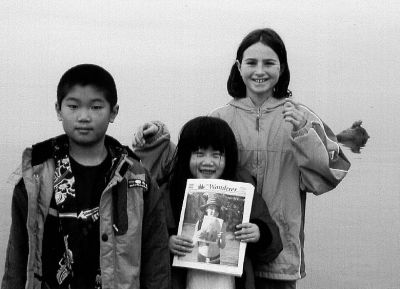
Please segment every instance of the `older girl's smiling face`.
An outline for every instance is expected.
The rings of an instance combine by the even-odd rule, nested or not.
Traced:
[[[243,54],[242,62],[237,64],[243,81],[246,86],[246,96],[251,98],[266,99],[273,96],[273,90],[279,79],[281,70],[280,62],[277,54],[268,46],[260,42],[257,42],[246,49]]]

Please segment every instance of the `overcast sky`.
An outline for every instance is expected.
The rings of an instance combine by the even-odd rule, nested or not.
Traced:
[[[349,126],[355,119],[363,119],[364,123],[380,121],[391,124],[399,106],[399,84],[400,66],[398,54],[400,50],[399,26],[400,5],[394,1],[149,1],[2,1],[0,12],[0,93],[3,104],[0,109],[2,138],[0,145],[10,145],[17,151],[32,143],[62,132],[54,112],[56,86],[62,73],[78,63],[95,63],[105,67],[115,78],[119,92],[120,114],[109,132],[125,142],[130,142],[132,129],[148,119],[159,119],[168,123],[175,138],[183,123],[195,116],[206,113],[229,100],[226,90],[226,82],[239,43],[248,32],[258,27],[271,27],[279,33],[286,43],[291,74],[291,89],[295,98],[314,109],[337,132]]]

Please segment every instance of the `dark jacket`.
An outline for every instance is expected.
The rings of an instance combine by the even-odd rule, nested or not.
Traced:
[[[105,144],[112,158],[112,166],[107,186],[103,192],[99,206],[100,222],[100,263],[103,288],[169,288],[170,282],[170,272],[168,242],[168,237],[165,221],[163,203],[157,186],[132,152],[110,137],[106,136]],[[41,256],[44,226],[53,192],[53,179],[55,167],[54,154],[58,148],[67,142],[67,137],[63,135],[38,144],[26,149],[23,154],[22,169],[22,177],[16,185],[14,190],[12,202],[12,220],[7,252],[5,268],[1,289],[36,288],[41,288],[41,277],[42,271]],[[113,227],[120,228],[117,232]]]

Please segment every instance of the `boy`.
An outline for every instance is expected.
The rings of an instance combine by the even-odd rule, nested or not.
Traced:
[[[56,110],[58,118],[62,123],[65,134],[37,144],[25,150],[22,162],[22,177],[15,186],[12,203],[12,221],[7,252],[5,271],[2,283],[2,289],[13,288],[168,288],[170,281],[168,238],[162,201],[157,185],[151,180],[147,171],[141,166],[137,157],[128,149],[106,134],[108,124],[113,122],[118,113],[116,85],[111,75],[101,67],[90,64],[81,64],[70,69],[63,75],[58,84]]]

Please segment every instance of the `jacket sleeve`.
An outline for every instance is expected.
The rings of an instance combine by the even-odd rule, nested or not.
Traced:
[[[248,243],[248,253],[252,261],[257,263],[266,264],[275,259],[279,254],[282,251],[283,247],[280,235],[279,229],[275,222],[270,215],[268,208],[265,202],[262,198],[261,195],[255,192],[253,198],[252,207],[250,217],[250,222],[255,224],[259,227],[260,233],[260,240],[256,243]]]
[[[170,141],[170,135],[166,125],[158,121],[152,121],[158,128],[158,132],[150,138],[146,139],[146,143],[142,147],[133,146],[133,150],[140,159],[145,168],[150,171],[151,177],[157,181],[163,200],[168,230],[172,233],[176,228],[176,223],[173,214],[170,199],[170,192],[168,188],[168,182],[171,162],[176,148],[175,144]]]
[[[279,229],[275,222],[270,215],[269,210],[260,193],[254,192],[250,216],[250,222],[255,224],[259,227],[260,233],[260,240],[256,243],[248,243],[247,252],[248,255],[252,261],[261,264],[266,264],[275,259],[283,249],[283,246]],[[236,172],[236,178],[238,181],[250,183],[255,185],[255,179],[245,170],[240,170]]]
[[[141,284],[141,288],[152,289],[165,289],[170,288],[171,281],[170,278],[170,258],[168,244],[168,235],[165,220],[164,205],[157,185],[147,174],[147,183],[149,184],[149,188],[144,198],[144,215],[143,220],[142,243],[141,268],[141,274],[140,278]]]
[[[27,194],[22,177],[16,186],[15,186],[12,199],[12,206],[11,211],[12,217],[11,226],[7,248],[5,265],[1,288],[4,289],[14,289],[25,288],[28,252],[28,237],[26,224],[27,220]]]
[[[346,175],[350,167],[350,163],[344,154],[338,143],[334,134],[328,126],[324,123],[312,112],[307,108],[302,106],[307,116],[307,122],[306,126],[299,130],[292,133],[292,143],[294,147],[294,152],[300,171],[301,182],[300,185],[301,190],[311,192],[318,195],[334,189]]]
[[[164,183],[169,174],[169,166],[174,154],[176,145],[170,141],[170,135],[166,125],[161,122],[157,121],[151,122],[158,127],[158,131],[155,135],[151,137],[146,139],[146,143],[142,146],[133,146],[133,150],[136,154],[141,160],[144,166],[149,170],[152,177],[157,181],[158,185]]]

